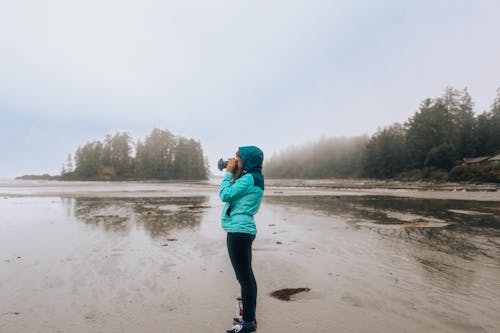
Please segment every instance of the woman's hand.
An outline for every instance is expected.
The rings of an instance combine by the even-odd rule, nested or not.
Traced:
[[[227,164],[226,170],[227,172],[234,173],[234,171],[236,164],[236,160],[234,159],[229,159],[228,162],[228,166]]]

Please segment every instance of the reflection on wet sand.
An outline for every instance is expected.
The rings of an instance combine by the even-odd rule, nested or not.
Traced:
[[[474,202],[385,197],[302,196],[273,196],[266,198],[265,204],[275,207],[288,217],[276,226],[283,232],[289,231],[283,228],[285,222],[289,223],[292,214],[299,214],[298,222],[305,227],[312,239],[321,237],[315,248],[322,247],[310,260],[324,261],[323,266],[335,261],[334,269],[339,277],[346,276],[351,283],[346,282],[349,286],[340,299],[354,307],[368,309],[371,303],[375,304],[371,310],[383,308],[388,294],[392,304],[387,309],[391,314],[396,310],[401,318],[419,318],[423,325],[419,331],[452,332],[486,332],[495,326],[499,319],[495,310],[498,306],[498,271],[500,267],[500,220],[497,212],[500,207],[499,202]],[[339,288],[336,282],[333,286],[338,293]],[[380,275],[389,278],[379,280]]]
[[[157,198],[78,198],[66,199],[62,202],[67,206],[67,212],[74,212],[74,215],[78,220],[90,225],[94,225],[102,228],[106,231],[123,233],[127,233],[135,225],[140,226],[146,230],[152,238],[160,238],[169,234],[172,230],[177,229],[196,228],[200,223],[204,209],[209,207],[203,204],[207,202],[208,197],[202,196],[197,197],[179,197]]]
[[[500,235],[500,202],[469,202],[368,196],[282,196],[267,196],[257,217],[259,232],[254,244],[254,268],[259,284],[259,325],[263,331],[318,332],[458,332],[498,332],[500,325],[499,309]],[[215,191],[208,197],[198,195],[200,191],[191,196],[159,197],[135,196],[132,188],[126,197],[103,196],[95,197],[11,197],[0,200],[0,272],[0,328],[0,332],[114,332],[135,333],[217,331],[225,329],[239,291],[227,253],[224,232],[220,227],[220,213],[223,206]],[[271,296],[274,290],[289,293],[308,289],[291,297],[294,302],[282,302]]]
[[[500,206],[498,202],[468,202],[385,197],[273,197],[267,198],[267,203],[301,207],[326,214],[340,216],[353,228],[367,228],[379,234],[385,238],[402,240],[407,246],[406,251],[422,266],[421,273],[422,277],[434,286],[440,286],[447,290],[470,290],[475,274],[474,270],[457,264],[457,258],[476,262],[482,265],[499,266],[500,248],[498,242],[500,238],[500,217],[494,213]],[[463,214],[463,211],[474,211],[476,214]]]
[[[436,250],[464,257],[470,259],[479,255],[491,258],[497,258],[499,249],[496,239],[500,236],[500,216],[495,213],[500,206],[498,202],[470,202],[387,197],[370,197],[307,196],[303,197],[272,197],[266,198],[266,203],[298,206],[330,215],[341,216],[354,227],[366,227],[386,236],[394,237],[425,245]],[[476,211],[473,215],[464,215],[462,211]]]

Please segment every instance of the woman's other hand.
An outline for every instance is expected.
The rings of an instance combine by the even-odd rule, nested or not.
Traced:
[[[228,162],[228,166],[227,164],[226,170],[227,172],[234,173],[234,171],[236,164],[236,160],[234,159],[229,159]]]

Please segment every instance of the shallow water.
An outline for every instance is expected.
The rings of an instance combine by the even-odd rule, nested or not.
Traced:
[[[437,200],[373,196],[294,196],[267,196],[257,217],[259,233],[254,244],[254,269],[259,286],[258,314],[260,331],[317,332],[499,332],[500,325],[500,202]],[[222,331],[230,327],[235,305],[234,298],[239,292],[225,249],[225,234],[219,227],[219,215],[222,207],[215,190],[195,186],[159,185],[162,191],[170,192],[190,188],[174,196],[162,197],[143,196],[146,185],[129,185],[125,197],[76,195],[74,189],[54,188],[54,194],[64,191],[65,195],[37,196],[39,189],[0,197],[0,332],[165,332]],[[269,294],[281,288],[310,288],[310,292],[297,294],[290,303],[275,299]]]

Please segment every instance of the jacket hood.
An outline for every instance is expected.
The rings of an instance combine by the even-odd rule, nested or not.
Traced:
[[[264,189],[264,179],[262,174],[263,154],[262,150],[255,146],[244,146],[239,148],[240,156],[243,162],[243,170],[250,174],[254,177],[254,185]]]

